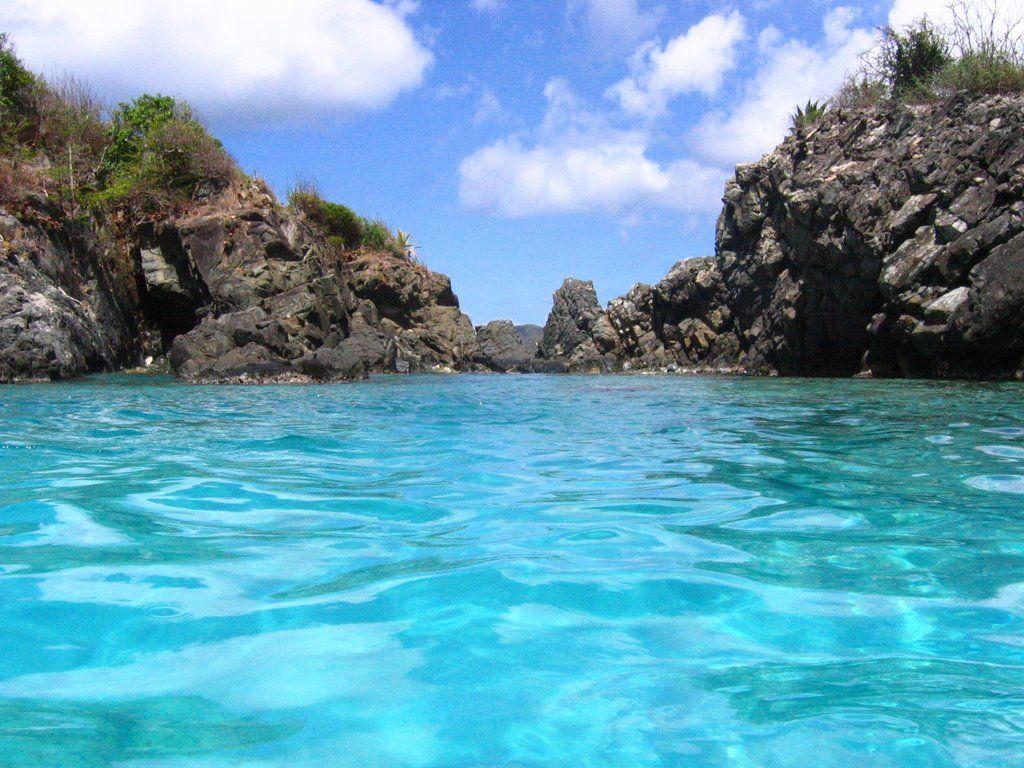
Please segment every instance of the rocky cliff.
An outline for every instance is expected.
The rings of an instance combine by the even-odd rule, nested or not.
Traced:
[[[591,284],[568,280],[556,294],[540,351],[542,357],[562,360],[573,370],[700,370],[782,375],[955,377],[1000,379],[1024,376],[1024,98],[1018,96],[956,101],[918,106],[894,105],[830,112],[814,125],[799,130],[758,163],[740,166],[726,188],[714,257],[682,261],[656,286],[638,285],[626,295],[600,308]]]
[[[177,213],[119,225],[88,217],[71,218],[40,194],[9,195],[0,207],[0,381],[70,378],[87,372],[121,370],[166,355],[176,375],[193,382],[325,381],[358,378],[372,372],[404,372],[428,370],[505,370],[529,356],[515,332],[495,345],[493,333],[481,331],[485,344],[478,343],[477,330],[461,310],[448,278],[403,255],[363,249],[348,251],[333,246],[305,216],[279,204],[261,183],[244,180]]]
[[[990,378],[1024,378],[1024,97],[995,97],[917,106],[893,105],[832,112],[798,131],[758,163],[740,166],[726,188],[714,257],[681,261],[657,285],[641,285],[602,308],[591,283],[568,279],[557,292],[544,330],[499,321],[477,328],[461,310],[450,280],[396,250],[346,249],[300,210],[281,205],[261,183],[242,178],[168,213],[125,221],[109,215],[73,215],[33,187],[0,189],[0,381],[67,378],[88,372],[126,369],[165,355],[178,376],[196,382],[323,381],[357,378],[373,372],[456,371],[716,371],[779,375],[855,375]]]
[[[0,208],[0,381],[34,378],[68,378],[90,370],[111,370],[129,365],[142,358],[143,346],[138,310],[139,298],[130,272],[113,247],[90,229],[65,220],[61,210],[41,196],[29,195]]]

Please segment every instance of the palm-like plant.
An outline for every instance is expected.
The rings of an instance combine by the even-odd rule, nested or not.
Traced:
[[[794,131],[799,132],[815,124],[824,116],[828,109],[828,103],[814,100],[808,100],[807,104],[802,107],[798,106],[795,113],[791,117],[791,126]]]
[[[417,245],[413,242],[411,234],[398,228],[395,237],[395,244],[399,251],[410,258],[414,258],[417,250]]]

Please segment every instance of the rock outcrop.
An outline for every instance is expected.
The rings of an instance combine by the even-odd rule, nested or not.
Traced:
[[[170,363],[177,374],[187,380],[209,382],[348,379],[362,376],[365,370],[356,351],[348,343],[351,300],[343,273],[316,232],[273,200],[267,192],[253,185],[234,198],[221,198],[184,218],[165,221],[142,231],[138,245],[143,279],[145,316],[160,327],[165,345],[170,340]]]
[[[64,221],[61,212],[42,197],[32,195],[0,211],[0,381],[51,379],[67,379],[92,370],[116,369],[137,360],[141,353],[140,334],[134,311],[135,298],[130,270],[126,273],[111,249],[89,230]]]
[[[474,361],[477,365],[489,371],[504,372],[521,370],[530,366],[536,351],[527,348],[522,336],[511,321],[503,320],[489,323],[476,329],[477,349]]]
[[[183,213],[143,221],[114,236],[100,220],[80,225],[42,197],[30,196],[4,204],[0,222],[0,381],[66,379],[89,372],[120,370],[166,354],[175,373],[187,381],[221,383],[330,381],[360,378],[371,372],[501,369],[497,362],[480,363],[476,329],[460,309],[449,279],[404,256],[376,251],[339,252],[300,214],[281,206],[261,183],[245,182],[195,204]]]
[[[559,290],[545,333],[542,355],[563,357],[574,370],[591,370],[596,354],[612,369],[676,369],[786,375],[1012,378],[1024,370],[1024,97],[1015,96],[916,106],[890,106],[830,112],[816,125],[796,133],[760,162],[739,167],[726,189],[714,257],[681,262],[655,287],[640,285],[602,310],[576,280]]]
[[[360,303],[352,329],[353,343],[359,350],[368,369],[374,372],[440,370],[464,371],[474,369],[477,343],[476,331],[469,317],[462,313],[448,276],[434,272],[411,258],[388,252],[361,251],[345,255],[345,270],[351,292]]]
[[[599,371],[602,367],[602,354],[599,339],[604,340],[607,325],[605,315],[599,303],[593,283],[569,278],[553,295],[553,306],[542,334],[537,353],[541,360],[564,360],[567,365],[574,369]]]
[[[92,371],[120,370],[166,354],[179,377],[196,382],[327,381],[358,378],[374,372],[455,371],[712,371],[780,375],[1024,378],[1024,97],[1015,95],[917,106],[891,105],[827,113],[817,124],[796,132],[758,163],[740,166],[726,188],[714,256],[679,262],[657,285],[640,285],[602,308],[592,283],[568,279],[557,292],[543,332],[501,321],[476,328],[462,311],[449,279],[402,254],[369,250],[344,251],[304,214],[281,206],[261,183],[241,180],[164,216],[133,221],[69,215],[36,190],[5,191],[0,207],[0,381],[68,378]]]

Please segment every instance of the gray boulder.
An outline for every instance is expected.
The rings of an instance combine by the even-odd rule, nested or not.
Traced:
[[[567,278],[553,296],[553,306],[544,328],[538,351],[538,357],[543,360],[560,360],[573,369],[587,369],[600,368],[602,364],[602,354],[595,339],[595,330],[598,337],[605,338],[609,332],[603,311],[600,305],[592,282]]]
[[[522,337],[511,321],[501,320],[489,323],[476,329],[477,342],[476,363],[487,370],[501,372],[516,370],[530,363],[534,353],[525,346]]]
[[[109,278],[115,264],[110,245],[102,243],[85,228],[62,221],[62,212],[43,198],[29,197],[0,211],[0,381],[68,379],[91,371],[111,370],[135,362],[141,353],[139,331],[131,305],[130,288]]]

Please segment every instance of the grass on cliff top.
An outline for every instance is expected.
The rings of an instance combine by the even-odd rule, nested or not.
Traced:
[[[298,182],[289,194],[289,207],[304,214],[309,222],[321,230],[331,244],[340,250],[355,250],[361,248],[387,252],[411,258],[415,255],[415,248],[408,233],[398,230],[393,232],[384,220],[363,218],[346,206],[325,200],[314,182]]]
[[[5,35],[0,34],[0,160],[0,196],[8,196],[26,187],[28,177],[33,175],[33,185],[73,215],[80,211],[126,209],[139,213],[156,213],[181,206],[204,195],[224,189],[242,174],[234,161],[186,105],[167,96],[145,95],[120,105],[107,115],[101,103],[83,84],[71,79],[52,82],[26,69]]]
[[[829,109],[860,108],[882,103],[924,103],[958,95],[977,96],[1024,93],[1024,15],[1015,23],[1001,23],[995,2],[979,4],[956,0],[948,6],[952,12],[952,22],[947,26],[937,26],[924,18],[904,28],[885,27],[876,46],[864,54],[861,71],[850,77],[833,97],[823,104],[809,101],[807,107],[798,107],[791,119],[793,131],[799,133],[817,123]]]

